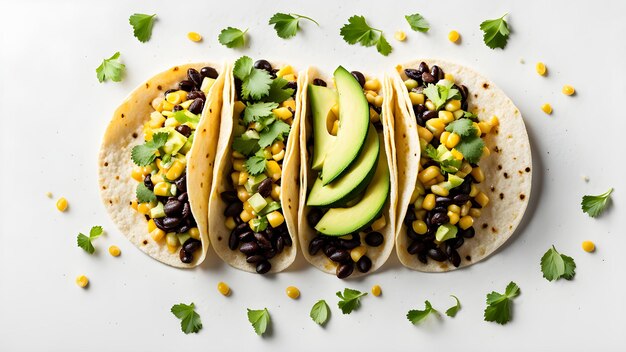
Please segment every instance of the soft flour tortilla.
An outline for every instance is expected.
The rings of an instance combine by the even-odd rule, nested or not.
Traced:
[[[307,149],[307,141],[312,138],[312,124],[311,117],[308,111],[308,84],[317,78],[322,78],[330,88],[333,84],[333,79],[329,77],[324,77],[314,68],[309,68],[303,84],[302,95],[302,107],[300,139],[301,150],[300,155],[301,162],[300,171],[300,193],[298,234],[302,252],[307,261],[317,268],[324,272],[335,275],[337,265],[321,253],[311,256],[308,249],[310,242],[317,234],[316,230],[308,225],[307,216],[309,209],[306,203],[310,185],[314,183],[314,176],[309,164],[310,155]],[[385,78],[382,83],[382,93],[384,97],[381,118],[384,140],[381,146],[385,147],[385,153],[390,173],[390,191],[389,198],[383,210],[387,224],[381,231],[385,239],[381,246],[368,248],[367,255],[372,261],[372,267],[366,274],[355,270],[348,278],[354,278],[372,273],[378,269],[386,262],[394,246],[395,212],[395,201],[397,196],[396,177],[394,170],[394,156],[392,152],[392,145],[391,132],[393,128],[392,120],[388,118],[391,105],[388,95],[391,90],[391,83]]]
[[[437,65],[446,72],[453,75],[457,84],[466,86],[469,91],[468,103],[470,111],[478,115],[480,120],[489,119],[493,116],[498,116],[500,123],[496,134],[489,134],[486,141],[492,155],[482,159],[479,164],[487,179],[478,187],[489,196],[490,201],[486,208],[482,209],[482,214],[474,223],[475,237],[466,240],[458,250],[462,260],[459,268],[465,267],[484,259],[494,252],[511,237],[523,216],[530,197],[532,174],[532,165],[530,144],[522,116],[516,106],[496,85],[473,70],[463,66],[440,60],[418,60],[397,67],[397,72],[392,72],[392,79],[395,92],[398,96],[395,118],[398,167],[398,185],[400,192],[398,203],[398,226],[396,236],[396,251],[402,264],[411,269],[427,272],[443,272],[457,269],[448,262],[439,262],[429,259],[427,264],[421,263],[415,255],[410,255],[407,251],[409,241],[403,220],[416,182],[420,148],[416,120],[404,82],[404,68],[417,68],[422,61],[430,66]],[[397,136],[405,132],[409,138],[408,144]]]
[[[102,199],[113,221],[124,235],[140,249],[156,260],[175,267],[184,268],[194,267],[203,261],[209,246],[208,231],[208,214],[207,210],[209,193],[212,179],[212,167],[215,159],[220,115],[225,78],[225,65],[209,63],[194,63],[174,67],[156,75],[134,90],[117,109],[105,133],[99,156],[99,180]],[[206,97],[205,106],[195,133],[194,141],[188,157],[187,170],[187,188],[191,209],[199,229],[202,245],[202,255],[196,255],[193,262],[189,264],[182,263],[177,252],[169,253],[165,245],[154,242],[148,232],[145,217],[129,206],[136,197],[135,193],[138,182],[130,177],[134,164],[131,158],[131,151],[133,147],[144,142],[143,125],[150,117],[150,113],[154,110],[150,104],[153,100],[185,79],[189,68],[200,69],[205,66],[210,66],[218,71],[219,75]]]
[[[238,250],[231,250],[228,246],[228,242],[231,231],[225,225],[226,218],[223,213],[227,205],[220,197],[221,193],[232,189],[230,182],[230,176],[232,169],[232,151],[233,127],[237,120],[233,115],[233,111],[236,95],[233,72],[231,67],[226,78],[229,91],[224,94],[225,101],[220,128],[220,133],[217,150],[218,159],[216,163],[215,173],[209,201],[209,216],[210,220],[209,235],[215,251],[222,260],[233,267],[248,272],[256,272],[256,265],[248,263],[245,255]],[[295,95],[296,109],[285,149],[281,180],[281,206],[286,225],[293,242],[292,246],[285,246],[283,251],[271,259],[271,268],[269,273],[284,271],[295,260],[297,252],[297,224],[299,174],[299,147],[298,132],[300,128],[301,95],[300,91],[304,81],[302,73],[298,73],[297,85],[298,89]],[[283,67],[285,64],[272,62],[272,67]]]

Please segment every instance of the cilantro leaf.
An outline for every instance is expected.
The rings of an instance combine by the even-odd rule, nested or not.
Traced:
[[[245,139],[241,137],[235,137],[232,144],[232,149],[242,154],[247,156],[254,153],[258,148],[258,141],[253,139]]]
[[[452,122],[446,126],[446,131],[453,132],[462,137],[468,137],[476,135],[477,131],[473,123],[470,119],[465,118],[461,118]]]
[[[264,148],[272,144],[276,139],[283,140],[283,136],[288,134],[290,130],[291,126],[283,121],[276,121],[272,123],[267,131],[263,131],[260,135],[260,138],[258,142],[261,147]]]
[[[264,334],[270,322],[270,317],[269,312],[266,307],[262,310],[255,310],[247,309],[247,316],[249,321],[252,325],[256,334],[260,336]]]
[[[101,236],[103,232],[103,228],[100,226],[93,226],[90,230],[89,236],[79,233],[77,237],[77,245],[91,255],[95,252],[95,248],[92,243],[92,239],[93,240]]]
[[[151,14],[153,15],[135,13],[129,17],[129,24],[133,27],[134,35],[140,42],[145,43],[150,39],[155,18],[157,14]]]
[[[483,39],[485,43],[488,47],[492,49],[499,48],[504,49],[507,43],[510,31],[509,30],[507,22],[503,18],[508,14],[506,14],[501,17],[497,19],[486,20],[480,24],[480,29],[484,32]]]
[[[257,121],[261,118],[267,117],[272,115],[272,110],[278,107],[278,103],[266,102],[259,102],[250,104],[245,108],[243,121],[246,125],[252,122]]]
[[[511,281],[506,287],[505,294],[501,294],[494,291],[488,294],[486,300],[487,306],[484,312],[484,320],[486,321],[495,322],[499,324],[505,324],[510,321],[512,317],[512,313],[511,311],[513,299],[519,295],[520,291],[518,285]]]
[[[338,306],[342,311],[343,314],[350,314],[354,310],[360,308],[360,298],[368,294],[366,292],[362,292],[353,289],[345,288],[342,295],[341,291],[339,291],[335,294],[341,299],[338,303]]]
[[[125,70],[125,65],[119,62],[120,52],[116,52],[114,55],[107,59],[104,59],[100,66],[97,67],[96,71],[98,80],[101,83],[109,79],[115,82],[121,82],[123,74]]]
[[[284,88],[289,82],[282,78],[278,77],[273,80],[270,86],[268,96],[263,100],[277,103],[281,103],[288,99],[292,96],[294,92],[294,88]]]
[[[595,218],[601,214],[606,208],[610,202],[611,196],[612,191],[613,193],[613,188],[610,188],[608,191],[602,194],[594,196],[592,195],[587,195],[583,196],[581,204],[582,210],[590,216]]]
[[[461,306],[459,299],[456,296],[452,295],[450,296],[453,297],[455,299],[456,303],[455,305],[446,310],[445,314],[450,317],[455,317],[458,311],[460,310]]]
[[[247,100],[247,99],[251,98],[255,100],[259,100],[263,97],[268,95],[272,81],[270,74],[264,70],[253,68],[250,73],[246,78],[242,80],[242,97]]]
[[[168,138],[169,134],[168,132],[159,132],[152,135],[152,140],[144,143],[145,144],[134,146],[131,152],[131,157],[134,163],[139,166],[146,166],[152,163],[156,158],[156,152],[165,145]]]
[[[431,313],[434,314],[440,314],[437,310],[432,307],[431,303],[427,300],[425,302],[425,309],[423,310],[411,310],[407,313],[406,317],[412,324],[416,325],[426,319],[426,317],[430,315]]]
[[[194,302],[188,305],[180,303],[172,306],[171,311],[175,316],[181,320],[181,330],[186,334],[193,333],[197,333],[202,327],[202,323],[199,314],[195,312],[195,307]]]
[[[485,144],[483,140],[479,137],[474,135],[474,136],[463,138],[455,148],[460,152],[461,152],[466,160],[471,163],[477,163],[480,159],[482,155]]]
[[[103,232],[103,230],[102,226],[94,226],[90,229],[90,233],[89,238],[93,240],[101,236]]]
[[[435,149],[431,144],[427,144],[427,145],[424,151],[427,156],[439,164],[441,171],[448,173],[457,173],[462,164],[462,161],[455,158],[447,148],[445,145],[441,144]]]
[[[543,277],[549,281],[553,281],[562,278],[569,280],[574,278],[576,265],[573,258],[559,253],[553,245],[543,256],[541,259],[541,269],[543,273]]]
[[[140,203],[148,203],[154,201],[157,199],[155,195],[151,190],[147,188],[143,182],[139,182],[136,189],[136,193],[137,201]]]
[[[242,81],[248,77],[253,68],[253,60],[247,56],[243,56],[236,60],[234,64],[233,71],[234,76],[238,78]]]
[[[325,300],[320,300],[314,304],[310,312],[310,316],[314,322],[322,326],[327,322],[330,313],[330,309]]]
[[[386,40],[382,31],[378,29],[373,28],[368,25],[364,17],[355,15],[348,19],[348,24],[345,24],[340,30],[340,34],[347,43],[351,45],[359,43],[363,46],[368,47],[376,45],[378,52],[385,56],[392,52],[392,48]]]
[[[263,157],[257,156],[256,155],[247,159],[244,165],[246,169],[250,175],[257,175],[263,173],[265,169],[266,164],[267,160]]]
[[[428,84],[423,92],[435,105],[437,110],[444,106],[448,100],[457,99],[461,99],[460,92],[456,88],[452,88],[454,84],[453,82],[446,80],[441,80],[436,84]]]
[[[229,48],[234,48],[243,47],[245,44],[245,35],[249,29],[242,31],[240,29],[232,27],[227,27],[221,31],[218,37],[218,41],[223,45]]]
[[[269,23],[271,25],[273,24],[278,36],[281,38],[286,39],[292,37],[296,35],[299,28],[299,20],[302,18],[306,19],[320,26],[316,21],[309,17],[301,15],[296,14],[292,14],[276,13],[270,18]]]
[[[425,33],[426,32],[430,29],[430,25],[429,24],[424,18],[424,17],[417,13],[410,15],[406,15],[405,18],[413,30]]]

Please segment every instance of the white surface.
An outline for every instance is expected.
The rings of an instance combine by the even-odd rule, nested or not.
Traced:
[[[251,346],[258,350],[319,350],[342,347],[363,350],[451,350],[596,350],[613,351],[624,348],[623,318],[626,308],[623,298],[625,267],[624,200],[626,196],[623,159],[625,82],[624,2],[546,1],[445,1],[381,2],[341,1],[341,5],[319,6],[317,2],[203,1],[33,1],[1,2],[0,101],[0,151],[3,156],[0,179],[0,351],[117,351],[238,350]],[[113,110],[128,92],[149,76],[173,65],[194,60],[232,60],[243,54],[291,62],[301,69],[310,63],[329,70],[340,64],[374,74],[420,56],[445,58],[472,66],[494,80],[516,102],[526,119],[534,154],[534,183],[530,209],[520,231],[499,254],[471,268],[445,274],[425,274],[402,269],[394,255],[381,271],[360,281],[343,282],[307,266],[301,257],[287,273],[269,277],[247,274],[224,266],[212,252],[203,267],[186,272],[161,265],[137,250],[116,231],[101,204],[97,188],[96,158],[101,136]],[[384,30],[395,51],[387,58],[373,49],[347,45],[339,36],[339,28],[353,14],[364,14],[371,25]],[[482,321],[486,292],[502,290],[511,279],[519,284],[523,293],[515,300],[514,320],[505,327]],[[551,244],[577,260],[576,280],[551,283],[542,278],[538,261]],[[282,41],[266,22],[276,11],[302,13],[320,21],[320,29],[307,22],[296,38]],[[508,11],[512,34],[506,50],[490,50],[481,42],[480,21],[497,17]],[[454,303],[448,294],[456,294],[464,305],[456,318],[431,319],[421,326],[412,326],[404,316],[409,309],[422,308],[425,298],[442,311]],[[360,310],[344,317],[337,308],[334,293],[346,286],[368,291],[374,283],[383,286],[383,297],[365,296]],[[196,335],[184,335],[169,308],[179,302],[195,302],[205,327]],[[102,59],[119,50],[128,71],[123,83],[98,84],[94,71]],[[581,195],[602,193],[610,186],[616,187],[613,206],[601,219],[593,220],[579,210]],[[150,42],[141,45],[132,35],[127,17],[134,12],[159,14]],[[219,30],[228,25],[251,29],[246,50],[230,50],[216,43]],[[246,319],[246,308],[269,308],[273,323],[273,336],[257,337]],[[108,234],[95,242],[99,252],[91,257],[76,246],[76,235],[96,224],[103,224]],[[326,328],[317,327],[308,316],[311,305],[323,297],[330,305],[333,313]],[[420,11],[433,26],[427,35],[410,31],[403,15]],[[289,285],[298,285],[303,294],[297,302],[287,298],[283,290]],[[225,299],[215,288],[218,281],[229,282],[235,294]],[[67,213],[59,214],[54,205],[58,196],[66,196],[71,206]],[[92,280],[87,291],[76,287],[74,278],[84,273]],[[550,75],[544,79],[534,72],[535,61],[546,62]],[[450,29],[459,30],[463,42],[456,46],[446,40]],[[584,253],[579,246],[586,238],[596,242],[595,254]],[[198,31],[206,38],[199,45],[186,39],[187,31]],[[579,92],[575,97],[564,97],[559,90],[567,82]],[[392,38],[396,29],[406,30],[409,39],[401,44]],[[112,258],[105,250],[114,243],[123,250],[120,258]],[[548,117],[538,109],[543,102],[551,102],[555,113]],[[54,193],[54,199],[45,198],[46,191]]]

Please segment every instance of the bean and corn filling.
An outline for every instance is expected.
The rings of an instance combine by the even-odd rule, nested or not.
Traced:
[[[180,81],[176,88],[169,89],[152,101],[153,111],[144,126],[145,143],[132,149],[132,160],[136,165],[131,174],[132,178],[139,182],[136,193],[138,198],[131,202],[131,207],[145,216],[147,223],[147,231],[152,239],[162,245],[166,245],[170,254],[179,251],[180,262],[187,263],[193,262],[195,252],[201,248],[200,233],[190,207],[186,183],[186,174],[187,158],[193,142],[194,134],[206,101],[206,96],[218,75],[216,69],[204,66],[199,72],[193,68],[188,68],[187,79]]]
[[[259,60],[246,70],[252,74],[269,77],[269,89],[266,93],[258,95],[250,94],[243,86],[247,84],[245,77],[238,77],[237,72],[245,71],[241,58],[235,65],[235,83],[237,95],[233,110],[234,116],[237,120],[233,128],[231,184],[233,190],[221,193],[221,198],[227,205],[223,215],[227,216],[225,225],[231,231],[228,244],[231,250],[238,250],[246,256],[246,261],[256,267],[256,273],[266,274],[272,267],[270,260],[283,251],[286,246],[291,247],[293,243],[285,222],[281,205],[281,179],[288,135],[292,125],[296,108],[295,94],[297,89],[297,75],[292,66],[287,65],[275,70],[267,60]]]
[[[362,273],[368,272],[372,266],[372,259],[367,255],[368,247],[377,247],[383,244],[384,238],[380,231],[388,224],[383,214],[368,227],[358,232],[339,237],[330,236],[319,233],[310,241],[308,250],[310,255],[324,255],[336,265],[336,276],[341,279],[349,277],[353,273],[355,268]],[[377,78],[367,79],[360,71],[352,71],[351,73],[361,86],[368,102],[370,121],[378,131],[382,131],[381,117],[383,101],[382,88],[381,82]],[[311,229],[315,227],[328,209],[323,208],[311,207],[307,215],[307,222]],[[339,127],[339,105],[337,104],[332,107],[329,118],[330,134],[336,137]],[[323,79],[315,78],[311,84],[326,87],[327,83]],[[312,150],[311,142],[308,150]]]
[[[488,205],[489,197],[479,189],[478,185],[485,181],[485,174],[477,164],[481,158],[490,154],[483,139],[487,135],[496,131],[499,124],[498,118],[494,116],[488,121],[480,121],[476,115],[468,111],[468,101],[469,93],[466,86],[455,84],[454,77],[435,65],[430,68],[423,61],[417,69],[408,68],[403,71],[407,77],[404,82],[409,94],[418,126],[418,132],[421,151],[417,180],[404,221],[410,241],[407,250],[409,254],[416,255],[419,261],[425,264],[431,259],[440,262],[448,261],[457,268],[461,264],[461,258],[458,251],[466,239],[475,237],[474,221],[481,216],[481,209]]]

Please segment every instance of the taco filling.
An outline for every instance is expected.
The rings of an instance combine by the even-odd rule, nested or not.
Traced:
[[[383,235],[385,229],[390,227],[388,215],[384,211],[388,208],[390,184],[390,174],[387,158],[381,118],[383,102],[382,85],[378,79],[366,77],[358,71],[349,72],[340,66],[334,73],[334,88],[321,78],[314,78],[308,88],[308,98],[312,138],[308,138],[309,163],[304,166],[308,168],[308,192],[301,220],[309,229],[308,250],[309,257],[326,257],[322,262],[323,270],[335,273],[338,278],[348,278],[356,270],[360,273],[368,273],[372,268],[374,259],[381,257],[388,236]],[[308,259],[316,264],[321,261]]]
[[[193,262],[195,253],[202,248],[200,232],[191,210],[187,188],[187,164],[195,133],[210,89],[218,76],[218,71],[211,67],[204,67],[199,71],[193,68],[188,69],[186,79],[180,81],[175,89],[169,89],[151,102],[153,110],[143,128],[145,142],[134,147],[131,154],[132,160],[135,166],[131,173],[132,178],[138,182],[136,190],[136,199],[132,201],[131,207],[146,217],[146,230],[157,244],[166,246],[170,254],[179,251],[180,262],[187,264]]]
[[[478,116],[468,110],[468,97],[470,93],[465,85],[456,85],[454,77],[435,65],[429,68],[423,61],[418,68],[407,68],[403,71],[407,77],[404,81],[416,119],[421,156],[419,161],[417,179],[404,220],[407,229],[408,243],[406,250],[410,255],[415,255],[421,263],[426,264],[430,260],[441,262],[449,261],[454,267],[459,267],[462,261],[458,251],[466,240],[475,236],[474,224],[481,215],[482,210],[489,205],[489,197],[481,189],[481,185],[489,181],[478,163],[481,159],[489,156],[490,152],[485,141],[490,134],[496,133],[499,123],[498,118],[494,116],[488,121],[479,121]]]
[[[229,190],[219,193],[226,206],[224,212],[226,228],[231,232],[228,238],[228,250],[242,252],[248,264],[253,265],[257,273],[262,274],[269,272],[272,267],[272,260],[293,244],[292,238],[287,227],[281,201],[282,196],[281,185],[289,133],[295,118],[296,106],[297,74],[290,65],[274,68],[267,60],[259,60],[253,63],[248,57],[244,57],[235,63],[233,71],[235,78],[234,121],[231,148],[231,168],[223,173],[230,175]]]

